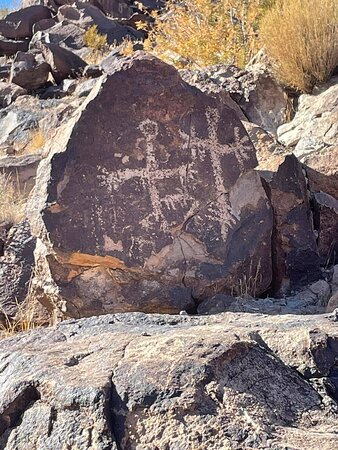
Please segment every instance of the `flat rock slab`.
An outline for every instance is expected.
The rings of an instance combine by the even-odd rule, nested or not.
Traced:
[[[175,69],[153,57],[140,53],[129,59],[116,60],[108,75],[102,78],[76,116],[55,139],[50,157],[45,160],[38,175],[38,183],[32,205],[31,217],[40,240],[41,258],[46,261],[44,248],[48,250],[48,265],[45,270],[49,271],[56,287],[55,295],[63,301],[68,314],[76,316],[131,310],[171,312],[194,308],[193,297],[198,299],[222,291],[237,291],[242,278],[251,279],[257,294],[265,290],[271,282],[271,241],[272,216],[269,204],[258,174],[250,170],[257,165],[254,149],[237,115],[222,103],[183,82]],[[41,282],[47,275],[41,271]],[[49,241],[43,238],[48,231]]]
[[[226,314],[210,317],[166,316],[135,313],[103,316],[64,322],[54,328],[42,329],[0,341],[0,447],[4,450],[21,450],[31,448],[38,450],[69,448],[81,450],[194,449],[220,450],[265,449],[279,450],[284,449],[331,450],[336,448],[338,428],[336,367],[338,355],[338,340],[337,325],[326,316],[279,316],[274,318],[252,314]]]

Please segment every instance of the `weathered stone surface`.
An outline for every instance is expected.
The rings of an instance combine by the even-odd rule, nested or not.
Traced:
[[[198,314],[215,314],[227,311],[229,310],[231,306],[236,300],[235,298],[229,295],[221,294],[217,294],[210,298],[205,300],[198,306],[197,311]]]
[[[26,94],[26,90],[12,83],[6,82],[0,82],[0,108],[4,108],[8,106],[13,102],[20,96]]]
[[[52,277],[56,296],[71,316],[96,314],[132,310],[172,312],[191,309],[194,305],[193,298],[202,299],[218,292],[235,290],[242,277],[257,277],[256,295],[267,289],[271,282],[270,248],[272,219],[270,207],[258,173],[250,171],[256,164],[254,150],[240,122],[234,113],[218,101],[185,84],[175,69],[151,56],[140,53],[133,57],[117,61],[109,76],[100,80],[78,113],[53,141],[56,145],[39,170],[38,183],[31,207],[31,217],[35,224],[34,230],[42,240],[37,257],[41,259],[41,278]],[[50,238],[48,242],[43,238],[46,230]],[[49,255],[47,268],[44,253]],[[130,108],[131,97],[135,106]],[[106,117],[115,117],[114,122]]]
[[[338,77],[332,79],[329,83],[316,90],[314,95],[302,95],[300,98],[297,113],[292,121],[279,127],[278,132],[278,138],[286,146],[293,147],[295,155],[305,164],[318,172],[331,176],[338,176]]]
[[[51,27],[40,31],[35,34],[32,39],[30,46],[31,49],[35,47],[35,46],[39,48],[39,44],[40,42],[48,44],[56,44],[68,50],[78,50],[84,47],[83,37],[86,30],[74,24],[64,20],[64,21],[55,24]]]
[[[322,265],[325,266],[332,265],[338,263],[338,200],[328,194],[321,192],[316,192],[314,196],[317,208],[319,208],[319,227],[318,244]]]
[[[166,449],[241,450],[284,449],[331,450],[335,448],[338,429],[336,364],[338,355],[338,337],[336,325],[325,316],[310,316],[300,321],[298,316],[283,316],[271,318],[252,314],[228,314],[205,318],[135,314],[111,315],[62,323],[55,328],[37,330],[0,342],[0,447],[5,450],[23,450],[28,444],[37,450],[66,448],[106,450]]]
[[[274,230],[272,247],[273,251],[274,289],[281,294],[316,280],[320,277],[320,262],[316,240],[306,181],[302,167],[295,156],[289,154],[269,183],[271,201],[274,213]]]
[[[218,92],[226,91],[242,110],[247,120],[256,124],[266,131],[276,134],[277,128],[285,122],[289,105],[287,96],[283,89],[276,81],[269,72],[260,66],[255,65],[246,70],[241,70],[234,66],[223,66],[221,65],[195,71],[188,70],[182,72],[183,78],[189,83],[196,86],[202,90]]]
[[[51,18],[51,11],[46,7],[42,5],[35,5],[20,9],[16,11],[9,13],[4,19],[0,20],[0,34],[7,38],[15,39],[28,38],[32,37],[32,29],[33,25],[41,20]]]
[[[54,19],[50,18],[51,19],[44,19],[34,24],[33,29],[33,37],[37,32],[46,30],[53,27],[57,23]]]
[[[29,192],[33,187],[35,183],[35,178],[38,166],[41,159],[41,155],[37,154],[32,155],[11,156],[0,158],[0,173],[4,173],[8,176],[10,176],[17,181],[19,188],[24,192]]]
[[[28,155],[31,152],[36,153],[42,151],[42,145],[39,149],[39,145],[43,144],[49,140],[53,135],[58,127],[69,119],[82,100],[77,99],[70,99],[66,102],[61,100],[41,100],[37,96],[25,95],[16,99],[15,103],[4,109],[0,110],[0,154],[6,152],[7,154],[7,149],[12,149],[12,153],[19,154],[23,152]],[[37,136],[39,142],[34,142]]]
[[[273,135],[254,123],[243,120],[242,122],[256,150],[258,165],[257,169],[261,170],[265,170],[276,171],[281,163],[284,161],[285,156],[287,153],[286,149],[281,145]]]
[[[24,52],[28,50],[29,43],[29,39],[23,40],[18,40],[8,39],[0,35],[0,56],[4,55],[9,56],[15,55],[17,51]]]
[[[34,265],[34,258],[33,254],[35,246],[35,238],[31,235],[29,223],[25,221],[15,225],[10,230],[5,241],[3,254],[0,258],[0,322],[4,321],[4,313],[10,317],[14,316],[17,310],[18,305],[24,301],[28,292],[29,283]]]
[[[10,81],[11,82],[29,91],[35,90],[46,85],[51,67],[45,61],[41,54],[37,53],[28,53],[18,52],[13,61],[11,70]]]
[[[59,84],[66,78],[74,78],[78,77],[82,73],[85,66],[87,65],[84,60],[72,52],[61,47],[56,44],[46,44],[40,43],[37,47],[43,54],[45,60],[49,65],[53,76],[56,83]]]
[[[87,2],[76,2],[72,5],[65,5],[58,9],[58,16],[59,22],[65,20],[85,30],[94,25],[96,25],[99,32],[107,36],[107,42],[111,44],[115,43],[120,44],[124,38],[136,39],[140,39],[144,38],[143,33],[129,26],[119,24],[118,21],[106,16],[99,8]]]

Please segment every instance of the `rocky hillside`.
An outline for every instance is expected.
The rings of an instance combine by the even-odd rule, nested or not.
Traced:
[[[230,64],[179,70],[141,49],[157,10],[164,6],[161,1],[98,0],[94,2],[28,1],[0,21],[0,338],[0,449],[160,450],[331,449],[337,448],[338,375],[338,76],[315,87],[311,94],[301,95],[280,83],[273,74],[268,56],[262,49],[244,70]]]

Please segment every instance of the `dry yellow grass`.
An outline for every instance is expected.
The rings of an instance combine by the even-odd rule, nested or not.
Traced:
[[[257,32],[259,21],[261,16],[272,0],[187,0],[180,2],[168,0],[166,13],[156,17],[156,24],[149,34],[149,38],[146,42],[146,48],[153,51],[161,58],[178,66],[198,67],[222,63],[231,63],[243,66],[255,53],[259,47]]]
[[[107,42],[107,35],[99,33],[97,25],[92,25],[85,33],[83,39],[85,45],[91,50],[90,54],[86,58],[86,62],[90,64],[95,64],[101,61],[104,57],[109,51],[109,46]]]
[[[19,332],[29,331],[36,328],[46,325],[46,320],[39,315],[39,306],[37,301],[28,296],[24,302],[20,303],[16,301],[17,312],[14,317],[10,317],[6,312],[0,304],[0,314],[2,317],[2,322],[0,325],[0,334],[2,338],[5,338],[13,335]]]
[[[21,190],[19,186],[19,182],[11,177],[11,176],[0,173],[0,223],[3,222],[18,223],[24,218],[27,199],[26,193]]]
[[[260,36],[268,54],[274,62],[275,71],[278,77],[287,84],[303,92],[311,92],[315,84],[329,79],[338,62],[338,0],[277,0],[276,4],[267,12],[261,23]]]

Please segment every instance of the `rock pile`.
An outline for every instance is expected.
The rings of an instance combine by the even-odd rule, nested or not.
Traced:
[[[30,93],[48,87],[51,78],[57,84],[68,78],[75,78],[82,75],[87,64],[85,60],[90,52],[84,39],[85,32],[94,24],[97,28],[97,32],[106,36],[108,45],[114,44],[118,46],[124,39],[135,40],[144,40],[145,34],[137,29],[136,22],[132,20],[133,14],[138,14],[136,6],[131,8],[126,1],[94,2],[96,4],[75,2],[71,5],[66,2],[55,3],[47,1],[45,5],[26,3],[26,7],[10,13],[0,20],[0,57],[5,56],[13,58],[9,73],[4,73],[3,79],[6,84],[0,87],[0,99],[4,94],[5,89],[14,91],[17,85],[23,87]],[[6,104],[0,102],[0,107],[7,106],[10,102],[11,98],[7,95],[8,100]],[[108,16],[104,13],[113,14],[113,18]],[[18,95],[24,95],[23,91]]]

